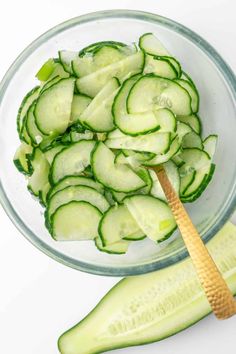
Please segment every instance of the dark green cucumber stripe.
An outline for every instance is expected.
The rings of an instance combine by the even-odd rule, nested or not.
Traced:
[[[101,42],[96,42],[85,47],[79,52],[79,56],[82,57],[87,53],[89,53],[94,54],[104,46],[109,46],[113,48],[119,48],[127,46],[125,43],[113,41],[99,41]]]
[[[37,91],[40,87],[41,86],[37,86],[35,87],[27,93],[25,97],[24,97],[22,101],[19,109],[17,115],[17,130],[20,138],[21,134],[23,120],[21,123],[20,120],[20,116],[23,108],[26,102],[31,95]]]
[[[183,203],[189,203],[193,202],[199,198],[205,190],[209,184],[212,179],[213,176],[215,171],[216,166],[215,164],[211,164],[211,168],[209,174],[208,174],[204,177],[203,181],[197,190],[198,191],[196,191],[190,195],[186,197],[185,196],[181,196],[181,198],[180,198]]]

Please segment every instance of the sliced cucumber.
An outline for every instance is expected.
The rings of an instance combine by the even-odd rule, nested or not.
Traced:
[[[58,52],[59,58],[60,61],[64,69],[67,73],[71,74],[73,73],[71,63],[74,59],[78,57],[78,53],[73,51],[63,50],[62,50]]]
[[[176,223],[174,218],[168,205],[164,202],[158,199],[151,196],[138,195],[134,196],[128,197],[124,200],[124,203],[127,207],[129,211],[132,215],[141,229],[147,237],[155,241],[160,242],[165,239],[172,234],[176,227]]]
[[[96,207],[85,201],[73,201],[69,203],[61,206],[60,206],[52,216],[52,236],[55,240],[62,241],[88,240],[93,239],[98,236],[98,227],[102,214]]]
[[[89,54],[82,56],[84,57],[79,57],[74,60],[73,59],[72,65],[73,73],[78,77],[82,77],[90,74],[104,67],[123,59],[129,53],[112,46],[104,45],[105,46],[101,46],[92,56],[91,53],[87,53]]]
[[[189,197],[196,193],[201,187],[207,175],[210,173],[211,169],[211,165],[210,163],[206,166],[201,168],[196,171],[195,172],[194,178],[192,182],[185,190],[183,194],[185,197]]]
[[[70,122],[73,124],[79,121],[79,119],[82,113],[88,106],[91,102],[93,100],[89,97],[85,95],[79,94],[74,94],[72,102],[71,113]]]
[[[53,161],[55,156],[62,150],[66,147],[65,146],[61,144],[56,144],[58,145],[52,146],[53,147],[47,149],[44,153],[46,158],[50,165],[51,165]]]
[[[105,197],[100,193],[96,190],[88,186],[82,185],[75,185],[69,186],[63,189],[58,191],[52,195],[51,194],[48,201],[47,216],[48,220],[50,221],[53,214],[60,206],[68,203],[72,201],[84,201],[88,202],[93,205],[97,208],[103,213],[109,208],[109,204]]]
[[[36,124],[38,128],[43,134],[48,135],[55,133],[59,134],[64,132],[67,128],[70,122],[72,99],[73,99],[74,83],[74,79],[69,78],[67,79],[63,79],[58,82],[50,87],[42,93],[37,101],[35,108],[35,118]]]
[[[50,165],[49,164],[46,158],[42,152],[39,148],[35,148],[33,153],[30,159],[30,163],[33,171],[31,176],[29,177],[28,182],[28,188],[35,196],[39,196],[40,191],[42,191],[45,186],[48,182],[48,178]]]
[[[106,132],[111,131],[114,127],[112,112],[112,105],[115,97],[118,91],[119,85],[118,79],[114,78],[109,81],[94,99],[88,107],[80,117],[80,121],[90,129],[97,132]]]
[[[52,187],[49,193],[48,198],[50,198],[56,193],[59,191],[60,191],[67,187],[72,186],[88,186],[93,188],[102,194],[104,194],[104,190],[103,186],[99,183],[90,178],[82,176],[68,176],[62,179],[62,180]]]
[[[128,98],[127,105],[129,113],[138,113],[160,108],[169,108],[174,114],[179,115],[188,115],[192,113],[191,104],[191,99],[189,93],[177,83],[168,79],[159,77],[153,74],[149,74],[142,77],[135,83],[130,91]]]
[[[29,158],[32,153],[33,149],[31,145],[25,144],[27,143],[22,142],[18,149],[17,149],[13,159],[13,161],[15,165],[19,172],[28,175],[32,172],[31,170],[31,166],[29,162]]]
[[[189,125],[197,134],[201,135],[202,130],[200,118],[195,114],[191,114],[193,115],[185,116],[178,116],[177,119],[178,120],[184,123]]]
[[[201,138],[196,132],[193,131],[188,133],[183,137],[182,146],[184,148],[194,148],[203,149],[203,144]]]
[[[140,231],[134,232],[134,233],[129,235],[129,236],[123,238],[123,240],[132,241],[137,241],[142,240],[146,238],[146,234],[145,236],[143,232],[140,228]]]
[[[31,144],[31,140],[29,136],[28,135],[25,125],[28,110],[34,101],[38,98],[40,92],[40,88],[41,87],[37,86],[28,93],[23,100],[20,107],[18,111],[17,120],[17,129],[21,140],[27,142],[25,143]]]
[[[209,166],[210,162],[210,158],[208,154],[202,150],[201,150],[197,148],[186,148],[185,150],[184,148],[180,155],[181,159],[184,161],[184,165],[180,167],[179,172],[180,170],[180,177],[184,176],[189,173],[193,172],[195,170],[199,170],[204,167]]]
[[[142,72],[144,63],[144,53],[141,51],[124,59],[112,64],[105,67],[95,72],[81,78],[77,79],[76,86],[79,92],[86,94],[92,97],[96,96],[98,93],[112,77],[117,77],[122,83],[126,78],[138,73]]]
[[[116,149],[127,149],[144,152],[150,152],[156,154],[160,154],[165,153],[169,150],[171,142],[171,137],[170,133],[163,133],[156,132],[144,135],[140,135],[136,137],[129,136],[124,134],[122,138],[112,138],[111,140],[108,134],[108,138],[105,143],[109,148]]]
[[[195,184],[194,188],[190,185],[188,189],[187,191],[186,189],[185,195],[181,196],[181,198],[182,202],[186,203],[193,202],[200,197],[207,187],[212,179],[213,176],[215,171],[215,165],[213,164],[212,163],[209,170],[209,173],[204,175],[204,179],[200,178],[202,177],[202,170],[206,173],[207,172],[206,168],[205,168],[199,171],[201,174],[196,180],[194,179],[193,183]],[[197,184],[196,182],[198,182],[198,184],[197,188],[195,187]],[[189,193],[188,195],[186,194]]]
[[[186,89],[189,94],[191,98],[191,104],[192,112],[194,113],[198,112],[199,106],[199,95],[197,90],[195,86],[193,85],[188,81],[181,79],[177,79],[176,82],[181,85],[184,89]]]
[[[82,124],[91,116],[95,114],[96,111],[100,109],[100,108],[107,99],[117,90],[119,86],[119,81],[115,78],[111,78],[101,90],[94,98],[85,110],[81,114],[79,119]]]
[[[56,155],[51,166],[50,175],[50,180],[52,184],[56,184],[59,181],[66,176],[77,175],[84,171],[85,168],[90,165],[90,156],[95,144],[95,142],[91,140],[83,140],[75,143],[64,149]]]
[[[50,183],[48,181],[42,188],[39,192],[39,198],[42,205],[45,206],[47,205],[47,196],[49,191],[51,187]]]
[[[176,165],[171,161],[166,162],[168,163],[163,164],[163,166],[170,182],[171,182],[172,186],[174,189],[177,195],[179,195],[180,185],[180,179],[178,169]],[[162,200],[167,201],[163,190],[156,174],[154,171],[150,170],[151,177],[153,182],[151,190],[151,195],[152,195],[157,198]]]
[[[79,56],[82,57],[87,54],[93,55],[103,47],[109,47],[116,48],[120,49],[128,46],[124,43],[115,41],[101,41],[89,45],[84,48],[79,52]]]
[[[33,102],[29,109],[28,109],[26,117],[25,126],[26,129],[29,137],[30,137],[31,143],[33,145],[37,145],[43,140],[44,136],[39,129],[38,129],[36,124],[35,123],[35,118],[34,113],[36,101],[34,102]]]
[[[52,86],[57,83],[61,80],[61,78],[58,74],[57,76],[55,76],[52,78],[51,78],[43,84],[41,88],[40,93],[41,94],[46,90]]]
[[[70,77],[70,74],[64,70],[64,69],[61,63],[56,59],[54,59],[55,63],[55,65],[54,69],[52,73],[48,79],[49,80],[55,78],[53,77],[68,78]]]
[[[130,242],[127,241],[129,240],[121,240],[117,242],[107,246],[103,246],[102,242],[100,237],[96,237],[95,240],[95,244],[99,251],[101,251],[110,254],[124,254],[127,252]]]
[[[101,142],[98,142],[92,154],[91,160],[91,164],[95,178],[101,183],[108,188],[118,192],[129,192],[137,190],[145,186],[145,182],[135,173],[130,169],[127,165],[115,164],[115,156],[109,148]]]
[[[205,153],[206,151],[212,160],[213,159],[216,149],[218,137],[217,135],[210,135],[204,140],[203,144]]]
[[[155,154],[147,152],[137,152],[132,150],[124,149],[122,151],[125,156],[129,158],[130,157],[134,158],[136,160],[142,161],[146,161],[151,159],[155,157]]]
[[[120,114],[119,110],[114,105],[113,107],[114,121],[116,125],[123,133],[134,136],[142,134],[145,134],[156,131],[163,132],[174,132],[176,129],[176,120],[174,114],[170,110],[165,108],[146,112],[130,114],[126,113],[127,114]]]
[[[143,35],[142,35],[139,40],[139,47],[144,50],[147,54],[158,56],[169,56],[170,54],[160,41],[159,41],[157,37],[156,37],[151,33],[147,33]]]
[[[121,204],[122,205],[116,205],[111,207],[103,216],[100,222],[99,227],[99,233],[103,246],[107,246],[119,242],[123,238],[138,232],[142,234],[142,231],[133,217],[125,205]]]
[[[162,340],[187,328],[202,319],[212,311],[200,283],[191,259],[188,258],[169,267],[148,274],[125,278],[113,287],[90,313],[84,319],[60,336],[58,343],[60,354],[89,354],[102,353],[120,348],[151,343],[157,341]],[[228,222],[223,228],[207,245],[209,251],[232,292],[236,296],[236,227]],[[144,351],[149,351],[147,347]]]
[[[181,176],[180,183],[180,195],[183,196],[187,189],[193,182],[195,178],[196,174],[196,171],[194,171],[190,173],[182,177]]]
[[[146,161],[143,162],[143,165],[150,166],[155,166],[164,163],[168,161],[179,151],[181,147],[181,143],[180,139],[176,136],[171,142],[169,150],[164,154],[156,155],[153,159]]]
[[[168,59],[164,59],[150,55],[146,55],[145,61],[144,74],[147,74],[152,73],[161,77],[167,78],[170,79],[175,79],[179,76],[174,66],[170,63]]]

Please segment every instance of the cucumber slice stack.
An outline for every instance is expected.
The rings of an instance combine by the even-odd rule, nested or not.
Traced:
[[[148,33],[141,36],[138,45],[129,45],[114,41],[105,41],[91,44],[78,51],[60,50],[57,58],[50,58],[42,66],[36,74],[39,84],[28,92],[21,103],[17,117],[17,128],[21,144],[14,156],[15,167],[27,177],[29,191],[36,196],[45,208],[45,224],[51,235],[57,241],[92,240],[99,251],[111,254],[124,254],[133,242],[147,238],[154,242],[158,243],[170,237],[177,227],[156,174],[147,168],[163,164],[174,189],[183,202],[192,202],[199,198],[208,185],[216,168],[212,162],[216,149],[217,135],[202,138],[202,125],[198,113],[200,101],[198,91],[191,77],[183,71],[180,64],[153,34]]]

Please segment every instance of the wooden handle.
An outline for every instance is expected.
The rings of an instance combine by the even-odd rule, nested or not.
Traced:
[[[179,198],[176,194],[162,166],[153,168],[157,175],[168,202],[181,233],[184,241],[194,265],[203,288],[214,313],[218,319],[226,319],[236,314],[236,303],[226,283],[204,244],[198,232],[192,222]]]

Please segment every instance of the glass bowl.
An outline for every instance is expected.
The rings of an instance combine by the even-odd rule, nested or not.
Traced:
[[[37,39],[24,50],[9,69],[1,83],[0,92],[0,194],[1,202],[7,213],[16,226],[27,239],[46,254],[68,266],[84,271],[104,275],[121,276],[139,274],[148,272],[165,267],[182,259],[188,255],[181,237],[176,236],[173,241],[160,250],[151,240],[145,240],[131,244],[127,255],[111,255],[99,252],[91,241],[77,242],[57,242],[52,239],[44,226],[43,209],[37,201],[32,198],[26,187],[26,182],[23,176],[19,174],[12,162],[14,153],[19,143],[16,128],[16,117],[18,108],[23,97],[30,89],[36,85],[35,74],[45,60],[56,56],[58,49],[77,50],[93,42],[104,40],[114,40],[130,43],[138,40],[139,36],[146,32],[152,32],[156,34],[174,56],[178,58],[186,72],[190,74],[199,89],[201,101],[199,113],[203,121],[203,136],[213,133],[220,135],[215,160],[217,167],[213,180],[207,190],[195,203],[187,205],[188,212],[205,242],[212,238],[232,214],[236,204],[236,166],[235,161],[236,141],[235,137],[236,129],[236,82],[234,74],[217,52],[203,39],[187,28],[169,19],[156,15],[139,11],[114,10],[93,13],[72,19],[53,28]]]

